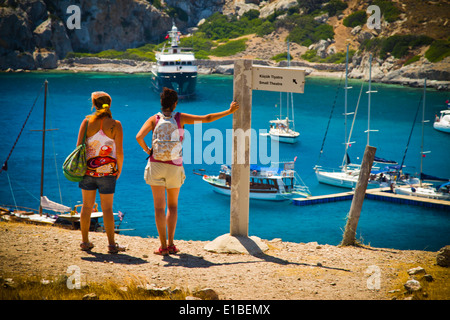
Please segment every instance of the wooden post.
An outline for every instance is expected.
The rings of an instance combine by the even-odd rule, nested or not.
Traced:
[[[241,107],[233,114],[233,144],[231,189],[230,212],[230,235],[248,237],[249,213],[249,190],[250,168],[250,140],[251,118],[252,92],[252,60],[236,60],[234,66],[234,99]]]
[[[39,212],[40,216],[42,216],[43,210],[41,203],[43,195],[44,181],[44,169],[45,149],[45,142],[46,122],[46,106],[47,100],[48,82],[49,81],[45,80],[45,92],[44,101],[43,122],[43,126],[42,147],[42,153],[41,170],[41,174],[40,195],[40,200]]]
[[[346,225],[341,246],[354,245],[356,240],[356,232],[363,203],[373,162],[376,150],[376,148],[371,146],[367,145],[365,150],[360,172],[354,195],[351,206]]]

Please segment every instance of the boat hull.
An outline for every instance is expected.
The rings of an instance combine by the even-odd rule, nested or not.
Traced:
[[[164,87],[177,91],[178,97],[182,99],[189,98],[195,96],[197,79],[197,72],[188,72],[180,73],[182,72],[166,73],[158,73],[152,72],[152,87],[156,92],[160,93]]]
[[[295,137],[290,136],[286,136],[276,135],[271,134],[269,135],[271,139],[277,141],[285,143],[289,143],[293,144],[297,142],[298,138],[298,136],[293,136]]]
[[[332,172],[316,171],[316,176],[319,183],[321,183],[344,188],[352,189],[356,188],[359,176],[352,176],[347,173],[343,172]],[[367,188],[374,188],[385,187],[390,186],[386,183],[374,182],[369,182]]]
[[[435,129],[442,132],[449,133],[450,133],[450,125],[443,124],[438,122],[435,122],[433,126],[434,128]]]
[[[445,200],[450,200],[450,194],[437,192],[434,189],[430,188],[424,188],[420,187],[414,188],[414,192],[412,187],[397,187],[393,190],[395,194],[411,196],[426,198],[432,199]]]
[[[289,197],[285,195],[279,194],[281,193],[271,192],[272,193],[266,192],[258,192],[251,190],[250,189],[249,195],[250,199],[259,200],[278,201],[282,201],[289,200]],[[218,186],[210,183],[210,184],[213,188],[213,191],[219,194],[225,195],[227,196],[231,196],[231,188],[227,187]]]

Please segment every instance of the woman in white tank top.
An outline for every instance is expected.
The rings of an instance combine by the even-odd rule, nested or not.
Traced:
[[[110,110],[112,98],[105,92],[94,92],[92,95],[92,102],[96,112],[85,119],[81,124],[78,137],[77,146],[81,144],[87,124],[87,136],[86,143],[88,170],[79,185],[82,190],[83,202],[83,206],[81,211],[80,224],[82,236],[81,249],[86,251],[91,250],[94,246],[89,240],[90,217],[95,203],[97,188],[99,191],[104,225],[108,240],[108,253],[115,253],[126,250],[115,242],[113,207],[113,201],[116,182],[120,175],[122,170],[123,160],[123,131],[120,121],[114,120]]]

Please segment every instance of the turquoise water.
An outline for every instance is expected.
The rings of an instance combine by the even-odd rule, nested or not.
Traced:
[[[0,74],[1,137],[0,142],[0,163],[5,160],[45,79],[50,83],[47,110],[47,127],[60,129],[48,132],[46,140],[45,177],[45,194],[52,200],[60,202],[60,189],[63,203],[71,207],[81,201],[81,193],[76,183],[69,182],[62,176],[60,168],[65,158],[74,149],[79,126],[84,116],[90,113],[90,92],[101,90],[111,93],[113,116],[122,122],[125,135],[124,140],[125,160],[123,173],[118,182],[114,209],[127,213],[122,227],[134,229],[123,233],[145,237],[156,237],[151,189],[142,179],[147,157],[135,140],[135,135],[147,118],[159,110],[159,96],[150,90],[150,80],[148,75],[82,74],[62,73],[33,73],[29,74]],[[316,180],[313,168],[316,163],[326,167],[338,167],[342,161],[344,133],[343,124],[343,98],[342,83],[324,147],[324,152],[319,159],[319,153],[340,79],[307,78],[304,94],[294,94],[296,128],[301,133],[300,142],[295,145],[279,144],[280,160],[291,160],[297,155],[296,169],[314,195],[342,192],[346,190],[320,184]],[[436,250],[450,243],[450,216],[449,211],[365,200],[356,236],[364,243],[377,247],[404,249]],[[338,244],[341,240],[351,202],[347,201],[301,207],[288,202],[251,201],[249,233],[265,239],[281,238],[285,241],[300,242],[316,241],[321,244]],[[188,240],[211,240],[229,231],[229,198],[215,193],[192,171],[202,169],[208,174],[218,173],[221,164],[207,164],[193,147],[191,151],[191,164],[185,164],[186,181],[181,191],[176,238]],[[422,90],[389,85],[373,84],[378,93],[372,95],[371,128],[380,131],[371,133],[370,144],[376,147],[378,156],[401,161]],[[15,204],[8,181],[9,176],[17,205],[37,208],[40,186],[41,133],[33,131],[42,129],[43,97],[42,93],[8,164],[9,171],[0,173],[0,204]],[[424,173],[450,178],[449,152],[450,136],[432,129],[433,116],[443,109],[449,94],[429,89],[427,93],[426,119],[430,120],[425,127],[425,150],[431,151],[424,160]],[[233,78],[229,76],[200,76],[198,82],[198,95],[195,100],[179,102],[178,111],[199,114],[221,111],[229,107],[233,92]],[[268,121],[279,114],[279,93],[253,91],[252,129],[268,129]],[[365,132],[367,125],[367,96],[363,93],[354,130],[350,155],[353,162],[360,162],[367,139]],[[417,122],[405,161],[411,172],[419,172],[420,160],[421,126]],[[215,128],[224,134],[223,160],[227,160],[226,131],[232,127],[232,118],[228,117],[201,127],[203,133]],[[349,111],[354,111],[362,81],[350,81],[353,88],[349,93]],[[204,136],[201,150],[211,150],[211,142]],[[188,129],[193,139],[200,130],[191,125]]]

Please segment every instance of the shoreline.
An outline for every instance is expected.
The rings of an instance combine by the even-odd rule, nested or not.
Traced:
[[[0,276],[14,277],[36,275],[42,277],[67,274],[69,266],[79,266],[82,283],[112,281],[122,283],[133,281],[144,286],[179,288],[191,291],[209,288],[215,291],[221,300],[374,300],[409,299],[412,294],[404,290],[403,285],[408,278],[408,269],[421,267],[434,277],[434,284],[445,288],[449,275],[448,268],[436,266],[436,252],[365,247],[343,247],[317,244],[317,242],[303,243],[284,242],[280,239],[262,240],[268,247],[267,251],[257,254],[230,254],[216,253],[205,250],[206,241],[175,240],[180,253],[168,256],[159,256],[152,253],[159,244],[159,239],[116,234],[117,242],[127,247],[127,251],[114,255],[107,254],[106,234],[90,232],[90,240],[97,246],[90,252],[80,251],[79,246],[81,235],[79,231],[52,227],[1,221],[0,226],[0,241],[9,245],[0,247]],[[382,274],[378,287],[373,287],[370,282],[374,267]],[[445,297],[450,297],[449,291]]]
[[[82,58],[71,58],[58,61],[58,66],[54,69],[48,69],[26,70],[21,69],[15,70],[10,69],[2,71],[6,73],[13,72],[21,73],[36,72],[62,72],[85,73],[105,73],[128,74],[151,74],[151,69],[154,63],[145,61],[125,60],[109,59],[90,57]],[[292,61],[292,66],[305,69],[307,77],[328,78],[339,79],[344,77],[345,66],[341,64],[309,63],[305,61]],[[216,59],[218,60],[198,60],[198,74],[205,75],[215,74],[224,75],[232,75],[234,70],[234,60]],[[372,76],[372,82],[393,85],[398,85],[416,88],[423,88],[423,78],[414,78],[404,77],[402,73],[399,69],[386,74],[381,78]],[[442,91],[450,91],[450,81],[446,81],[427,79],[427,87]],[[356,80],[367,81],[367,75],[360,73],[354,68],[349,73],[349,80]],[[255,65],[277,66],[284,67],[286,63],[282,61],[278,63],[266,60],[252,60]]]

